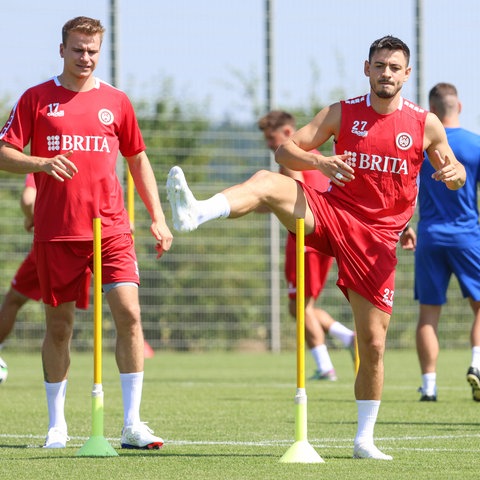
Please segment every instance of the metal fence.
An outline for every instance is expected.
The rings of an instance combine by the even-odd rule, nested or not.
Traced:
[[[271,345],[271,313],[270,223],[268,214],[253,214],[237,220],[218,220],[203,225],[195,232],[188,234],[175,233],[174,247],[159,262],[155,260],[154,241],[149,232],[149,219],[138,197],[136,201],[136,228],[135,239],[141,276],[140,293],[145,337],[154,349],[197,350],[226,349],[239,350],[268,350]],[[160,149],[149,151],[154,162],[159,189],[167,218],[171,218],[164,188],[168,167],[157,161],[166,155],[188,155],[183,167],[194,191],[201,200],[230,185],[244,180],[257,170],[268,166],[269,160],[260,133],[255,127],[234,129],[230,126],[226,129],[218,127],[202,134],[201,145],[185,152],[170,152]],[[31,235],[23,231],[23,218],[19,208],[19,199],[23,184],[23,177],[3,174],[0,178],[0,226],[3,236],[0,251],[0,294],[6,292],[13,275],[31,246]],[[396,348],[413,347],[418,306],[413,299],[413,253],[399,250],[395,304],[388,340],[390,346]],[[440,329],[441,347],[468,347],[472,316],[467,302],[461,298],[457,283],[453,280],[449,293],[449,304],[445,307]],[[44,327],[43,309],[41,303],[29,302],[19,313],[15,329],[8,342],[9,348],[36,349],[41,345]],[[333,266],[328,283],[318,303],[336,319],[353,328],[350,306],[335,285],[337,269]],[[72,348],[91,349],[93,311],[91,307],[88,311],[78,311]],[[287,312],[287,291],[282,272],[280,329],[282,350],[295,347],[295,326]],[[109,312],[105,305],[103,320],[105,349],[114,347],[115,332]],[[282,246],[278,252],[281,270],[283,266],[283,246],[285,233],[282,227]],[[198,153],[203,158],[208,150],[208,161],[198,165],[195,160]],[[181,145],[182,132],[176,132],[177,140]],[[185,130],[185,138],[191,135]]]

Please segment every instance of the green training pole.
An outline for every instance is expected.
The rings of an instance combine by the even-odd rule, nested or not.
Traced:
[[[104,396],[102,384],[102,273],[101,250],[101,219],[96,217],[93,221],[94,245],[94,383],[92,393],[92,433],[90,437],[77,453],[78,456],[94,456],[98,457],[115,456],[119,455],[104,437]]]
[[[297,388],[295,398],[295,442],[279,460],[283,463],[323,463],[323,460],[309,443],[307,439],[307,399],[305,385],[305,315],[304,260],[304,218],[296,219],[296,278],[297,282],[296,297],[296,323],[297,361]]]

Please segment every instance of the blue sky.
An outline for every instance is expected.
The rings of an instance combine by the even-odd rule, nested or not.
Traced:
[[[167,78],[171,79],[175,95],[202,106],[213,117],[254,121],[251,102],[244,98],[241,77],[253,82],[258,88],[258,102],[264,102],[264,33],[263,0],[178,0],[174,2],[162,0],[118,0],[120,50],[119,54],[120,88],[126,90],[133,99],[158,94]],[[340,95],[348,97],[359,95],[368,90],[368,82],[363,73],[363,65],[371,41],[386,34],[398,36],[414,50],[414,0],[366,0],[362,2],[355,0],[274,0],[275,85],[274,89],[276,105],[283,108],[307,106],[313,94],[325,104],[338,100]],[[109,0],[83,0],[79,3],[60,0],[17,0],[2,6],[3,68],[0,85],[0,97],[7,95],[13,101],[28,87],[61,72],[62,64],[58,54],[61,27],[66,20],[80,14],[100,18],[108,29],[109,23]],[[432,85],[440,81],[452,82],[457,86],[463,105],[462,122],[464,127],[480,133],[480,114],[478,89],[480,85],[480,65],[477,50],[480,43],[480,3],[476,0],[424,0],[425,95]],[[101,61],[97,71],[98,76],[109,82],[108,31]],[[412,78],[403,91],[406,98],[415,99],[415,85]]]

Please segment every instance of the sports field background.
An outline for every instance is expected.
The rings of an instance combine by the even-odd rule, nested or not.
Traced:
[[[165,254],[160,261],[155,261],[154,243],[149,231],[149,221],[140,200],[136,197],[135,239],[141,277],[140,293],[145,335],[154,349],[187,351],[228,350],[265,351],[271,348],[271,293],[272,271],[270,264],[270,215],[255,214],[238,220],[217,220],[204,225],[190,235],[174,232],[175,238],[171,251]],[[202,199],[234,183],[241,182],[257,170],[268,166],[269,158],[259,131],[253,126],[214,130],[214,126],[207,126],[188,148],[188,153],[182,152],[181,145],[188,141],[187,134],[192,135],[192,122],[177,122],[179,131],[143,131],[159,144],[149,150],[156,173],[159,189],[170,227],[171,215],[165,192],[165,182],[169,167],[177,162],[182,165],[195,193]],[[8,289],[13,275],[31,246],[32,237],[23,230],[23,219],[18,205],[24,177],[0,173],[0,229],[2,233],[2,246],[0,250],[0,296]],[[389,348],[413,348],[418,303],[413,300],[413,253],[399,249],[394,308],[388,339]],[[468,348],[472,315],[467,302],[462,299],[457,281],[453,279],[448,293],[449,303],[444,309],[440,327],[441,346],[445,348]],[[8,347],[25,351],[39,348],[43,334],[43,306],[30,301],[19,314],[16,328]],[[276,254],[279,266],[276,270],[279,280],[281,350],[289,350],[295,347],[295,326],[288,314],[286,285],[283,276],[283,259],[284,229],[280,227],[282,238]],[[353,329],[349,305],[335,284],[337,269],[333,266],[328,283],[318,303],[336,319]],[[73,346],[77,350],[92,349],[92,308],[87,311],[78,311]],[[104,311],[105,347],[112,349],[114,341],[114,330],[107,306]],[[165,145],[173,144],[175,149],[172,154]]]

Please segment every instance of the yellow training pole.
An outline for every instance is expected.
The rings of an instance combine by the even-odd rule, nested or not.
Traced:
[[[323,463],[323,460],[309,443],[307,439],[307,399],[305,387],[305,300],[304,277],[304,218],[296,219],[296,278],[297,282],[296,295],[296,333],[297,355],[296,359],[297,363],[297,387],[295,399],[295,442],[279,460],[283,463]]]
[[[102,385],[102,270],[101,247],[101,225],[100,218],[93,219],[94,237],[94,319],[94,385]]]
[[[304,280],[305,276],[304,233],[304,219],[297,219],[296,222],[296,336],[297,358],[297,390],[301,389],[305,390],[305,289]]]
[[[94,279],[94,371],[94,383],[92,393],[92,435],[76,454],[79,456],[118,456],[118,454],[104,437],[104,406],[103,402],[104,396],[102,384],[102,262],[101,239],[101,218],[94,218],[93,221]]]

